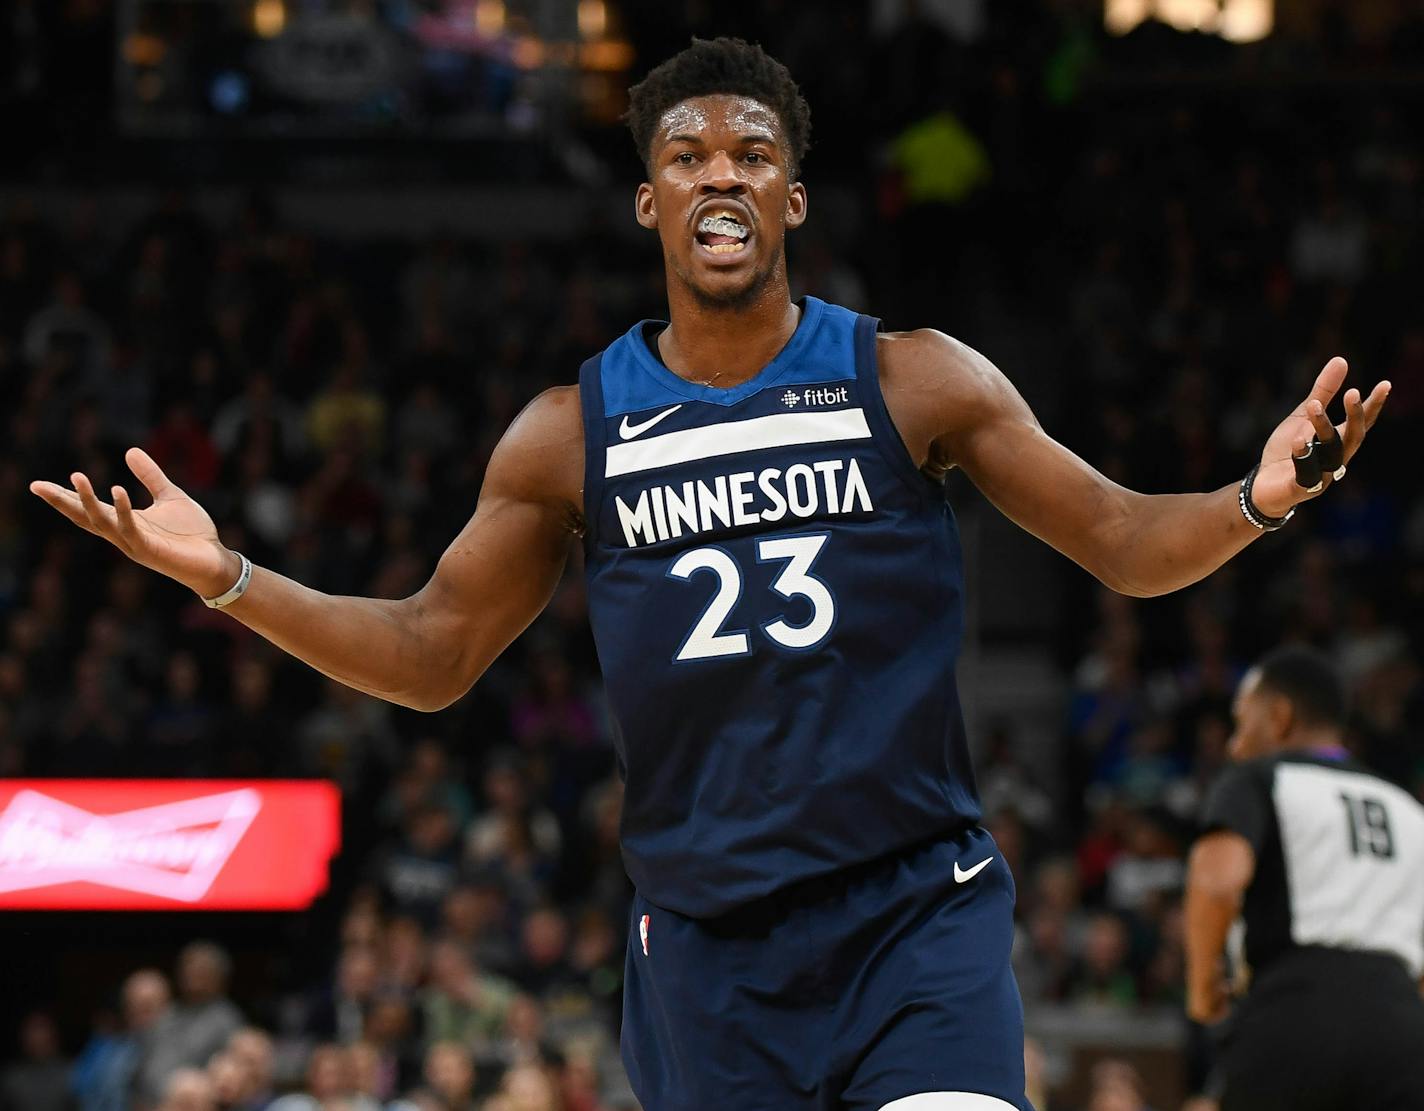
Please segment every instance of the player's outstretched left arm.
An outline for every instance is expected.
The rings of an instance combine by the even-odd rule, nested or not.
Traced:
[[[1239,480],[1211,493],[1144,495],[1112,482],[1048,435],[1008,379],[981,354],[941,333],[927,330],[881,337],[881,380],[892,415],[916,461],[959,467],[1002,512],[1122,594],[1159,596],[1204,578],[1263,533],[1245,517],[1238,502]],[[1327,469],[1314,487],[1300,486],[1292,457],[1304,455],[1314,436],[1337,450],[1346,464],[1353,458],[1388,398],[1390,383],[1380,381],[1366,398],[1353,388],[1344,393],[1345,422],[1333,427],[1325,409],[1343,385],[1348,366],[1338,356],[1327,363],[1304,400],[1279,425],[1265,444],[1250,496],[1255,511],[1264,518],[1283,518],[1297,505],[1324,493],[1344,470]]]

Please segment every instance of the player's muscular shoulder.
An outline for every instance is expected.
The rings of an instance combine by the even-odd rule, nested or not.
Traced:
[[[513,421],[494,452],[486,479],[484,497],[512,499],[547,507],[571,533],[583,533],[584,432],[578,386],[562,386],[548,389],[532,400]]]
[[[914,461],[930,473],[942,473],[965,459],[970,434],[1006,417],[1015,416],[1022,402],[999,370],[976,351],[952,337],[930,328],[912,331],[885,333],[878,337],[877,350],[881,390],[891,416]]]

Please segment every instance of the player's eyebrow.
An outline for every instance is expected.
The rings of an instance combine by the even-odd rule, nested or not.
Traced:
[[[776,143],[775,134],[769,130],[744,133],[736,138],[739,143],[763,142]],[[682,132],[668,136],[664,141],[668,143],[677,142],[698,143],[703,141],[702,136]]]

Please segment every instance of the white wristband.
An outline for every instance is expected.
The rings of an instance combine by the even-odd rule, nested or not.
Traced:
[[[242,596],[246,591],[251,581],[253,566],[250,560],[241,553],[237,553],[241,561],[241,568],[239,576],[233,586],[226,592],[216,597],[203,599],[206,605],[211,608],[221,608],[230,604]]]

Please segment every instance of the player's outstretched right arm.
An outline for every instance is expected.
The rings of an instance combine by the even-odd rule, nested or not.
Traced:
[[[266,569],[256,568],[247,592],[225,610],[281,648],[334,679],[378,697],[417,709],[438,710],[461,696],[498,655],[534,619],[552,595],[579,527],[583,463],[582,428],[577,387],[562,387],[537,397],[512,424],[493,454],[475,514],[442,557],[431,580],[407,599],[389,600],[327,595]],[[206,598],[227,592],[239,576],[240,558],[222,544],[211,519],[199,504],[171,482],[147,453],[132,447],[125,460],[153,498],[153,506],[135,511],[123,486],[112,487],[113,504],[100,500],[84,474],[72,474],[73,490],[44,480],[31,483],[31,490],[74,523],[111,542],[133,560],[179,582]]]

